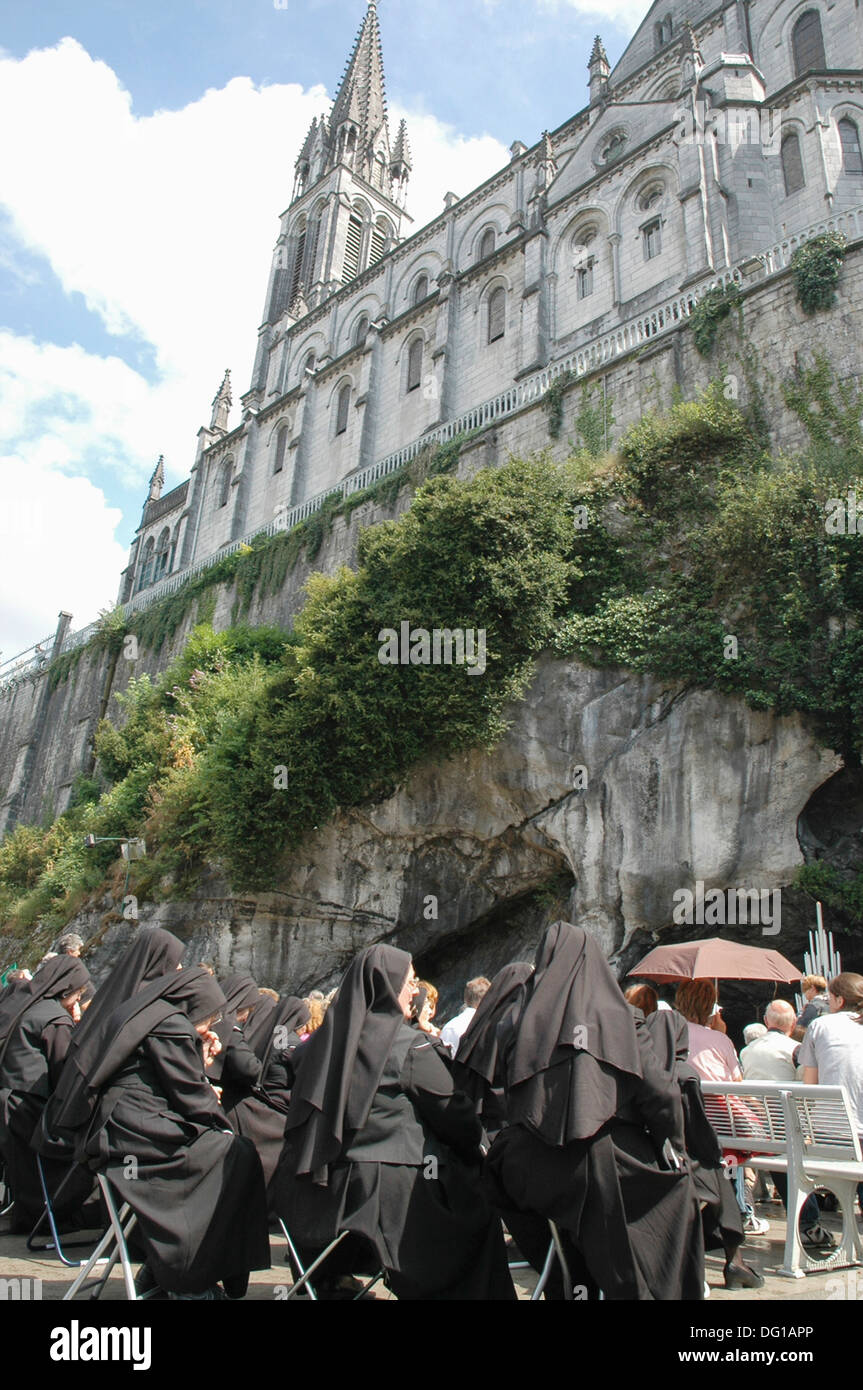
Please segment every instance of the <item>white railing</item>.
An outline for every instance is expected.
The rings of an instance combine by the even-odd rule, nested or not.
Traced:
[[[668,299],[626,323],[619,325],[453,420],[445,422],[339,484],[282,513],[200,561],[136,594],[124,607],[126,615],[147,608],[255,538],[289,530],[320,509],[326,498],[337,492],[342,498],[369,486],[416,458],[424,449],[507,418],[540,399],[558,377],[567,372],[575,379],[589,374],[621,356],[647,344],[685,321],[707,289],[742,282],[745,273],[739,266],[724,271]],[[841,232],[849,242],[863,236],[863,206],[824,219],[790,236],[743,262],[748,266],[754,259],[762,264],[766,278],[785,269],[797,247],[813,237],[828,232]],[[95,622],[66,637],[61,651],[68,652],[91,639],[99,625]],[[0,670],[0,690],[11,677]],[[22,673],[17,667],[10,675],[14,682]],[[37,669],[31,660],[28,670]]]
[[[0,689],[10,683],[15,683],[43,669],[49,663],[56,635],[52,633],[24,651],[0,664]]]
[[[791,234],[762,253],[757,257],[764,264],[767,275],[777,273],[787,267],[795,250],[801,245],[816,236],[832,232],[840,233],[850,242],[863,236],[863,208],[857,208],[838,213],[810,226],[803,231]]]

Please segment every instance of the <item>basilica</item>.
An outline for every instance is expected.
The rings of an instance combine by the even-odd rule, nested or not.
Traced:
[[[118,598],[132,609],[148,603],[193,571],[255,536],[303,520],[331,491],[363,488],[429,444],[513,413],[563,367],[585,373],[670,327],[708,285],[727,283],[773,246],[863,205],[863,24],[856,0],[655,0],[614,69],[598,36],[587,58],[589,104],[530,148],[516,140],[507,166],[464,197],[449,192],[436,219],[415,231],[408,211],[412,158],[407,124],[389,128],[377,0],[370,0],[330,113],[313,122],[301,146],[269,273],[252,379],[235,408],[229,372],[219,387],[187,481],[165,493],[163,461],[156,466]]]

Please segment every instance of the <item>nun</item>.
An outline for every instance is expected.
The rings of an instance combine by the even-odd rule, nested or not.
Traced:
[[[516,962],[506,965],[496,974],[461,1039],[452,1069],[456,1084],[472,1099],[486,1134],[492,1140],[506,1123],[504,1085],[501,1070],[501,1036],[506,1036],[513,1018],[518,1012],[524,997],[525,987],[533,969],[529,963]]]
[[[743,1260],[740,1249],[745,1239],[741,1214],[728,1173],[722,1162],[722,1149],[705,1111],[699,1075],[688,1061],[689,1037],[687,1021],[677,1010],[669,1009],[655,1012],[646,1018],[645,1027],[663,1071],[680,1090],[683,1109],[685,1146],[690,1162],[696,1194],[700,1204],[705,1250],[723,1249],[725,1256],[724,1280],[726,1288],[733,1289],[763,1287],[764,1279]]]
[[[0,1147],[6,1164],[7,1180],[15,1201],[11,1219],[12,1232],[30,1232],[44,1209],[44,1200],[35,1156],[31,1143],[45,1107],[64,1066],[79,1013],[78,1003],[90,978],[86,967],[74,957],[59,954],[47,962],[31,980],[6,993],[0,1005]],[[50,1193],[59,1195],[54,1206],[58,1221],[69,1221],[90,1195],[93,1180],[88,1173],[64,1183],[70,1172],[68,1164],[44,1160],[43,1169]]]
[[[684,1151],[683,1118],[679,1093],[660,1069],[646,1033],[623,996],[597,942],[575,925],[558,921],[545,932],[504,1059],[508,1125],[492,1144],[486,1169],[508,1226],[525,1255],[539,1268],[548,1244],[548,1218],[558,1225],[569,1253],[574,1282],[610,1300],[699,1300],[703,1293],[703,1244],[698,1204]]]
[[[277,1003],[264,995],[244,1031],[244,1040],[256,1059],[260,1074],[258,1082],[251,1089],[228,1081],[224,1085],[222,1102],[226,1117],[237,1134],[244,1135],[254,1143],[260,1158],[270,1200],[272,1182],[281,1154],[294,1074],[292,1055],[301,1042],[298,1033],[311,1016],[304,1000],[291,996]]]
[[[250,975],[234,974],[219,983],[226,1002],[220,1020],[214,1029],[220,1045],[207,1066],[208,1077],[213,1084],[227,1089],[232,1098],[250,1094],[260,1078],[260,1062],[246,1041],[244,1034],[247,1023],[261,1005],[264,998]]]
[[[375,945],[360,953],[349,967],[321,1025],[295,1054],[297,1069],[287,1119],[284,1150],[275,1181],[276,1208],[303,1249],[322,1249],[343,1230],[365,1239],[398,1299],[514,1299],[501,1225],[484,1198],[479,1182],[481,1129],[470,1100],[455,1088],[449,1069],[430,1040],[408,1025],[415,988],[410,955],[391,946]]]
[[[157,1286],[176,1299],[239,1298],[246,1293],[250,1271],[270,1268],[264,1181],[255,1146],[232,1132],[205,1072],[202,1047],[226,1003],[218,983],[204,970],[196,968],[164,976],[140,991],[92,1033],[78,1062],[87,1081],[66,1101],[65,1122],[80,1125],[78,1155],[106,1177],[121,1202],[128,1202],[138,1217],[137,1229],[147,1266],[140,1276],[140,1292]]]
[[[45,1109],[38,1142],[42,1153],[62,1153],[64,1138],[73,1138],[63,1134],[63,1116],[67,1099],[79,1093],[82,1083],[81,1056],[92,1059],[89,1040],[97,1034],[114,1012],[150,983],[180,969],[185,946],[176,936],[160,928],[141,928],[96,993],[71,1039],[63,1068],[56,1087]]]

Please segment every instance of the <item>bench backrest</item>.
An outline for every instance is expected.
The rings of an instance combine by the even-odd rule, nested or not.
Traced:
[[[861,1150],[844,1087],[777,1082],[746,1082],[734,1083],[702,1082],[702,1089],[706,1112],[723,1148],[754,1153],[778,1153],[793,1150],[804,1168],[808,1160],[861,1162]]]
[[[788,1140],[786,1111],[783,1101],[781,1083],[736,1083],[702,1082],[702,1090],[706,1114],[723,1148],[758,1153],[786,1153]]]
[[[804,1088],[823,1093],[816,1096],[790,1094],[787,1099],[796,1140],[800,1147],[800,1154],[803,1164],[813,1160],[861,1162],[861,1150],[844,1087],[825,1087]]]

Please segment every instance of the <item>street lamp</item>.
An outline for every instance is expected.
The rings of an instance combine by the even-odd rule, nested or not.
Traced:
[[[129,876],[129,868],[131,861],[146,858],[146,844],[143,838],[137,837],[99,837],[89,833],[85,838],[84,844],[86,848],[92,848],[101,843],[108,842],[119,843],[121,847],[121,854],[127,863],[124,885],[123,895],[125,899]]]

